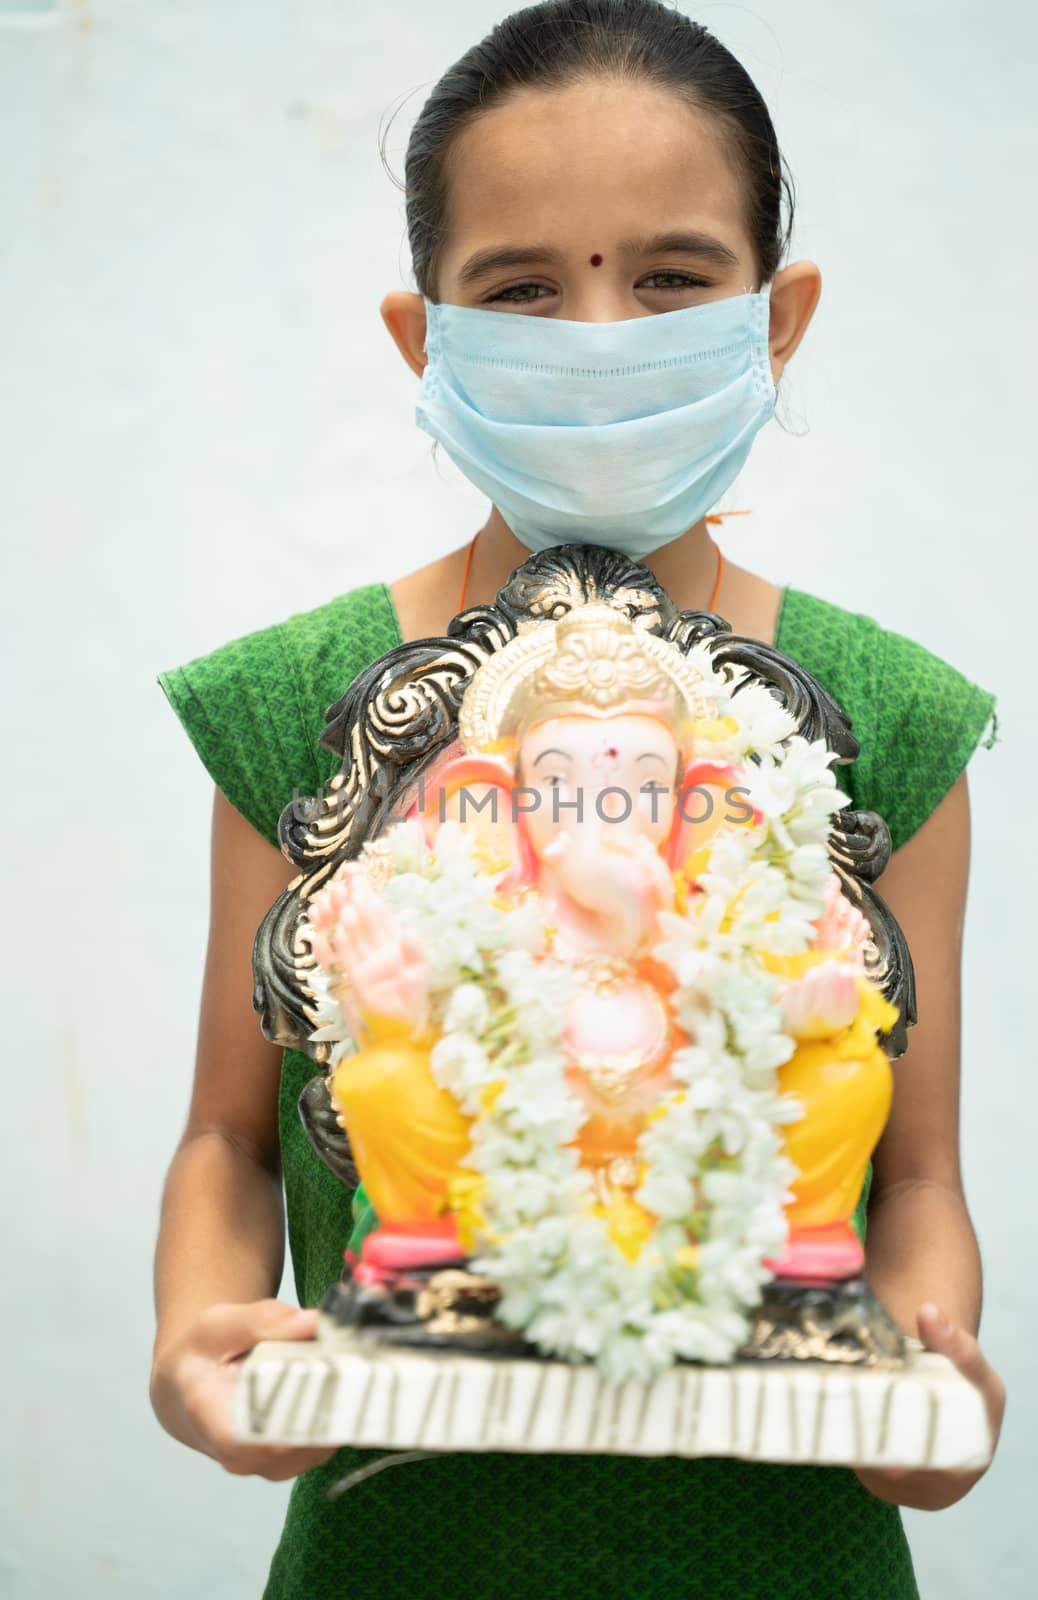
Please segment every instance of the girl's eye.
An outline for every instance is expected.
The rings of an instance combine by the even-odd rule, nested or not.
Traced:
[[[537,298],[554,293],[554,291],[544,285],[533,283],[524,283],[510,286],[487,297],[483,303],[487,304],[502,300],[514,303],[528,303]]]
[[[708,288],[712,286],[709,281],[695,275],[673,270],[662,270],[652,274],[637,286],[643,288],[656,288],[664,290],[677,290],[696,287]],[[663,282],[652,280],[670,280]]]

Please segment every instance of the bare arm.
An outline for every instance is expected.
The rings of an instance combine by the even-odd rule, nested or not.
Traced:
[[[867,1277],[903,1328],[950,1358],[983,1391],[996,1438],[1005,1401],[1001,1382],[984,1360],[976,1341],[981,1305],[981,1261],[963,1190],[959,1153],[961,950],[969,865],[970,826],[967,784],[963,775],[916,834],[894,856],[877,886],[905,930],[916,969],[919,1021],[909,1034],[909,1050],[894,1067],[894,1099],[888,1125],[875,1155],[867,1239]],[[980,1474],[956,1477],[940,1473],[895,1474],[863,1470],[858,1476],[871,1491],[902,1504],[933,1510],[961,1498]]]
[[[275,1301],[285,1255],[277,1113],[281,1050],[263,1039],[252,1004],[252,945],[261,918],[294,876],[290,865],[215,791],[212,832],[210,922],[193,1089],[188,1116],[165,1182],[155,1262],[156,1333],[151,1382],[151,1400],[161,1423],[176,1438],[219,1459],[230,1470],[286,1478],[328,1457],[329,1452],[259,1450],[235,1445],[229,1434],[229,1408],[235,1361],[263,1335],[311,1337],[315,1317]]]

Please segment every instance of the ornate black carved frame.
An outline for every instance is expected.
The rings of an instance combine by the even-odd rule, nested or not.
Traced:
[[[400,644],[360,673],[326,714],[320,744],[338,755],[342,764],[322,795],[287,805],[279,822],[280,848],[300,874],[272,907],[259,928],[254,948],[254,1002],[266,1038],[309,1055],[318,1067],[326,1066],[330,1047],[309,1038],[316,1025],[308,978],[314,963],[298,926],[310,898],[341,863],[358,855],[365,841],[376,836],[409,790],[456,738],[460,699],[478,667],[519,633],[590,601],[605,601],[643,628],[685,650],[705,642],[719,670],[746,668],[789,709],[803,737],[824,740],[844,765],[860,752],[848,717],[823,687],[797,663],[761,641],[736,635],[718,614],[679,610],[649,570],[618,553],[587,545],[569,545],[534,554],[513,572],[492,605],[469,608],[452,619],[446,636]],[[905,1051],[907,1027],[917,1019],[912,963],[902,930],[872,885],[890,858],[890,838],[885,822],[876,813],[846,809],[838,813],[829,841],[830,856],[847,894],[869,920],[873,935],[868,957],[870,973],[901,1015],[882,1043],[891,1058]],[[299,1110],[318,1155],[351,1187],[357,1181],[345,1136],[337,1125],[319,1072],[304,1089]]]

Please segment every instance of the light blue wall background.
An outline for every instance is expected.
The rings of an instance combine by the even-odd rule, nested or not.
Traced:
[[[24,1599],[259,1595],[287,1489],[232,1477],[165,1438],[149,1412],[150,1264],[161,1182],[187,1103],[207,914],[209,783],[154,681],[155,672],[364,581],[391,578],[465,539],[482,519],[481,503],[411,424],[414,387],[376,316],[381,293],[408,282],[401,204],[376,155],[378,120],[399,96],[412,93],[389,141],[399,171],[409,118],[437,74],[502,13],[486,0],[356,6],[343,0],[1,3],[0,15],[0,522],[4,535],[3,647],[10,705],[5,894],[19,914],[6,974],[5,1356],[8,1391],[0,1591]],[[825,285],[817,318],[784,383],[785,413],[799,437],[770,427],[726,504],[754,508],[721,536],[732,556],[912,634],[1001,695],[1003,743],[974,759],[975,861],[967,946],[964,1099],[966,1176],[987,1270],[986,1348],[1009,1382],[1011,1405],[998,1464],[966,1503],[937,1517],[908,1518],[924,1596],[950,1600],[1038,1593],[1033,1517],[1036,1422],[1033,1184],[1036,1113],[1033,956],[1029,812],[1038,788],[1033,737],[1035,366],[1035,10],[1018,0],[879,0],[867,7],[811,0],[759,0],[697,9],[755,76],[771,108],[801,193],[794,253],[820,262]]]

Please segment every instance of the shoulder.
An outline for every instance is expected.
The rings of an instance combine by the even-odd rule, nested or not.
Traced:
[[[393,604],[384,584],[356,587],[313,609],[293,613],[281,620],[225,642],[183,664],[157,674],[158,681],[213,780],[231,802],[269,841],[276,844],[278,817],[295,793],[315,793],[326,775],[318,745],[325,710],[341,696],[356,673],[395,643]]]
[[[837,698],[851,717],[867,703],[871,704],[881,687],[888,641],[895,641],[926,654],[923,647],[885,629],[867,613],[853,611],[794,587],[783,589],[776,627],[776,647],[802,664]]]
[[[880,812],[889,826],[895,850],[914,833],[959,776],[990,724],[989,744],[994,741],[995,696],[917,640],[883,626],[875,619],[796,589],[785,590],[776,635],[776,647],[802,664],[844,706],[861,747],[858,759],[840,775],[841,785],[850,792],[855,805]]]
[[[288,665],[332,658],[333,670],[356,659],[360,668],[392,644],[392,602],[383,583],[355,587],[312,609],[296,612],[275,622],[225,642],[180,666],[159,674],[160,681],[183,674],[194,682],[218,683],[246,671],[262,679],[280,674]]]

